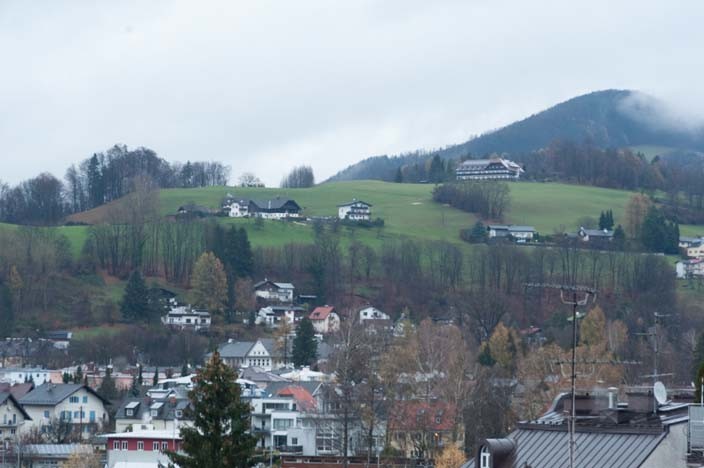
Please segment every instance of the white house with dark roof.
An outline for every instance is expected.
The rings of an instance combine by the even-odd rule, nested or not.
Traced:
[[[46,369],[36,368],[0,368],[0,382],[6,382],[10,384],[19,384],[32,381],[36,385],[40,385],[46,382],[51,382],[51,371]]]
[[[258,217],[266,219],[275,219],[298,218],[302,209],[294,200],[280,197],[276,197],[276,198],[264,200],[250,200],[248,208],[250,216]]]
[[[30,417],[29,426],[40,430],[58,420],[72,424],[75,432],[80,433],[85,440],[101,429],[103,425],[108,423],[108,413],[105,406],[109,402],[105,400],[89,387],[79,384],[59,384],[47,383],[37,387],[32,391],[21,398],[19,402]]]
[[[164,325],[174,329],[184,330],[203,331],[209,330],[211,323],[211,317],[210,313],[204,310],[199,310],[189,306],[176,306],[171,308],[167,314],[161,317],[161,321]]]
[[[275,301],[289,303],[293,302],[295,289],[294,285],[290,283],[275,282],[265,278],[264,280],[253,285],[256,297],[268,301]]]
[[[504,225],[494,224],[487,226],[488,237],[491,239],[496,238],[510,238],[519,243],[523,243],[532,241],[536,235],[537,232],[533,226],[511,225]]]
[[[145,397],[127,398],[118,408],[115,415],[115,432],[135,431],[147,428],[155,430],[162,430],[179,432],[181,427],[191,426],[193,421],[192,406],[188,397],[188,389],[184,387],[175,387],[159,393],[151,392]]]
[[[338,205],[338,216],[341,220],[364,221],[371,221],[371,204],[354,198],[352,201]]]
[[[241,218],[250,216],[249,208],[250,200],[243,198],[238,198],[231,195],[228,195],[223,202],[222,207],[223,212],[229,217],[236,218]]]

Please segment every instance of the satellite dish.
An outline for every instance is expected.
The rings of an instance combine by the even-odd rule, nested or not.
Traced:
[[[667,401],[667,391],[665,386],[662,382],[658,381],[653,385],[653,393],[656,400],[660,405],[664,405]]]

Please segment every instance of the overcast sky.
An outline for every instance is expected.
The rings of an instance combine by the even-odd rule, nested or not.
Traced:
[[[14,183],[46,170],[62,178],[67,166],[118,143],[149,147],[169,161],[218,160],[230,164],[234,181],[243,171],[253,171],[272,186],[294,165],[312,164],[318,181],[367,156],[444,146],[501,126],[579,94],[605,88],[641,89],[696,115],[704,102],[703,1],[609,1],[477,0],[453,1],[402,0],[238,1],[0,1],[0,179]]]

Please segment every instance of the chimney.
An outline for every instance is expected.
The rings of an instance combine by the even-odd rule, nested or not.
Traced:
[[[618,388],[614,387],[609,387],[608,390],[608,408],[611,409],[616,409],[618,402]]]
[[[634,412],[643,413],[649,413],[653,411],[654,403],[654,398],[652,390],[641,390],[639,391],[632,391],[627,393],[628,409]]]
[[[169,399],[170,404],[173,406],[177,405],[176,404],[176,397],[175,395],[171,395]]]

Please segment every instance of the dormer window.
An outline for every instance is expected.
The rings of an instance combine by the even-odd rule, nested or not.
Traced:
[[[480,467],[478,468],[491,468],[491,453],[488,446],[485,445],[481,447],[480,454]]]

